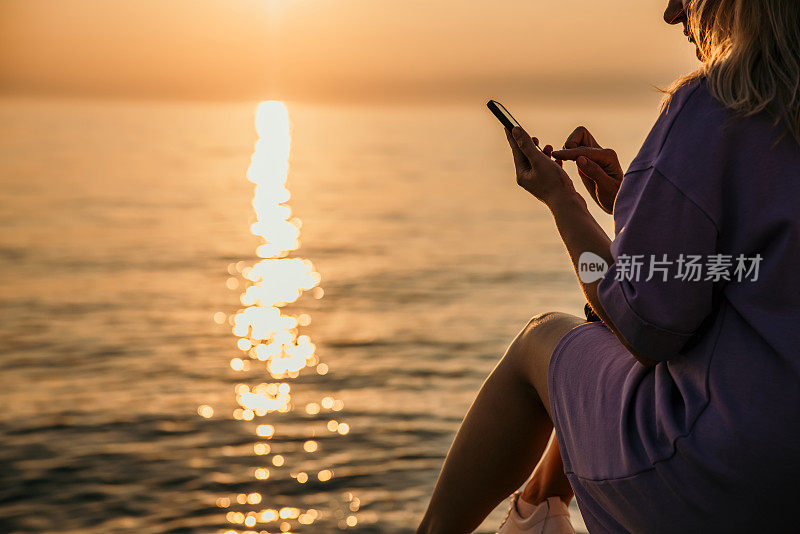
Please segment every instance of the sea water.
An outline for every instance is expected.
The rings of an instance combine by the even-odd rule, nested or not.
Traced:
[[[537,313],[557,309],[581,315],[584,300],[547,208],[516,186],[510,151],[501,127],[479,101],[464,104],[340,105],[285,102],[267,103],[142,102],[7,98],[0,101],[0,367],[0,532],[335,532],[411,533],[423,512],[445,454],[472,399],[514,335]],[[639,102],[505,103],[525,126],[544,141],[560,145],[576,125],[586,123],[601,142],[617,149],[625,163],[633,157],[657,113],[657,96],[648,95]],[[255,304],[287,320],[260,341],[236,325],[244,309]],[[503,502],[479,531],[492,532],[508,505]],[[612,217],[593,210],[610,234]],[[267,274],[259,278],[252,269],[269,259]],[[246,295],[256,279],[267,294]],[[572,520],[583,529],[575,503]],[[257,352],[256,345],[281,342]]]

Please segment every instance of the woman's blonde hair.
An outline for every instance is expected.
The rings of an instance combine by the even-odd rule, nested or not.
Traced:
[[[800,0],[686,0],[685,5],[688,21],[688,29],[698,47],[703,66],[695,72],[677,81],[666,92],[670,95],[683,85],[699,78],[704,78],[713,96],[727,107],[744,115],[751,115],[767,110],[774,118],[776,124],[783,123],[788,131],[800,144]]]

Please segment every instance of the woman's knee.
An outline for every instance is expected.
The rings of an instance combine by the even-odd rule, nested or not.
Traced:
[[[582,318],[563,312],[552,311],[539,314],[533,317],[517,336],[509,349],[509,356],[515,359],[528,379],[538,386],[545,382],[551,355],[558,343],[565,334],[573,328],[585,322]]]
[[[538,314],[531,318],[526,327],[534,329],[546,325],[551,325],[555,322],[562,321],[567,318],[574,318],[575,316],[564,312],[556,311],[550,311]]]
[[[586,321],[578,317],[564,312],[550,311],[535,315],[523,329],[518,338],[521,347],[530,354],[544,351],[549,358],[548,348],[551,353],[555,345],[566,332]]]

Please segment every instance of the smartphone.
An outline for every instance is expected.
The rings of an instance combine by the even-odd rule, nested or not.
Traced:
[[[503,125],[510,131],[516,126],[521,126],[502,104],[494,100],[490,100],[487,104],[488,108]]]
[[[487,104],[488,108],[505,127],[509,132],[516,126],[521,126],[518,122],[502,104],[494,100],[490,100]],[[535,146],[541,151],[540,147],[537,145]]]

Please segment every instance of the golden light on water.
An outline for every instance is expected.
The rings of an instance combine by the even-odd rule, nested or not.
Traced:
[[[292,381],[300,379],[303,371],[309,369],[319,375],[326,375],[330,368],[320,361],[311,338],[299,330],[312,324],[309,313],[287,314],[282,310],[308,292],[315,300],[324,297],[320,275],[308,259],[291,256],[299,248],[302,223],[287,204],[291,196],[286,184],[288,178],[291,132],[288,111],[282,103],[272,101],[259,104],[256,114],[256,128],[259,136],[246,177],[256,185],[253,206],[257,219],[250,229],[262,241],[255,251],[260,260],[252,265],[242,261],[230,264],[225,284],[230,290],[241,290],[240,301],[243,308],[232,316],[219,311],[212,316],[215,323],[231,325],[238,355],[229,360],[230,369],[239,374],[262,369],[267,380],[255,384],[239,383],[233,388],[237,407],[233,411],[232,417],[253,426],[252,456],[259,459],[250,472],[254,480],[267,484],[288,474],[298,484],[308,484],[312,476],[322,484],[334,478],[332,468],[322,468],[311,473],[304,471],[291,472],[294,460],[291,447],[285,448],[281,440],[281,415],[295,410]],[[225,518],[228,523],[256,530],[259,524],[272,523],[271,531],[289,532],[304,525],[311,525],[327,516],[325,511],[290,507],[238,510],[229,508],[268,504],[269,488],[264,485],[264,490],[217,498],[217,507],[228,509]],[[344,403],[330,394],[297,405],[297,411],[305,417],[343,410]],[[343,499],[345,508],[330,516],[342,518],[335,522],[340,529],[357,525],[358,500],[348,491]],[[304,440],[299,460],[320,455],[319,431],[310,431],[310,439]],[[331,419],[326,425],[330,434],[342,436],[350,431],[349,424]],[[198,406],[198,414],[206,419],[214,416],[213,406]],[[237,534],[251,531],[224,530]]]

